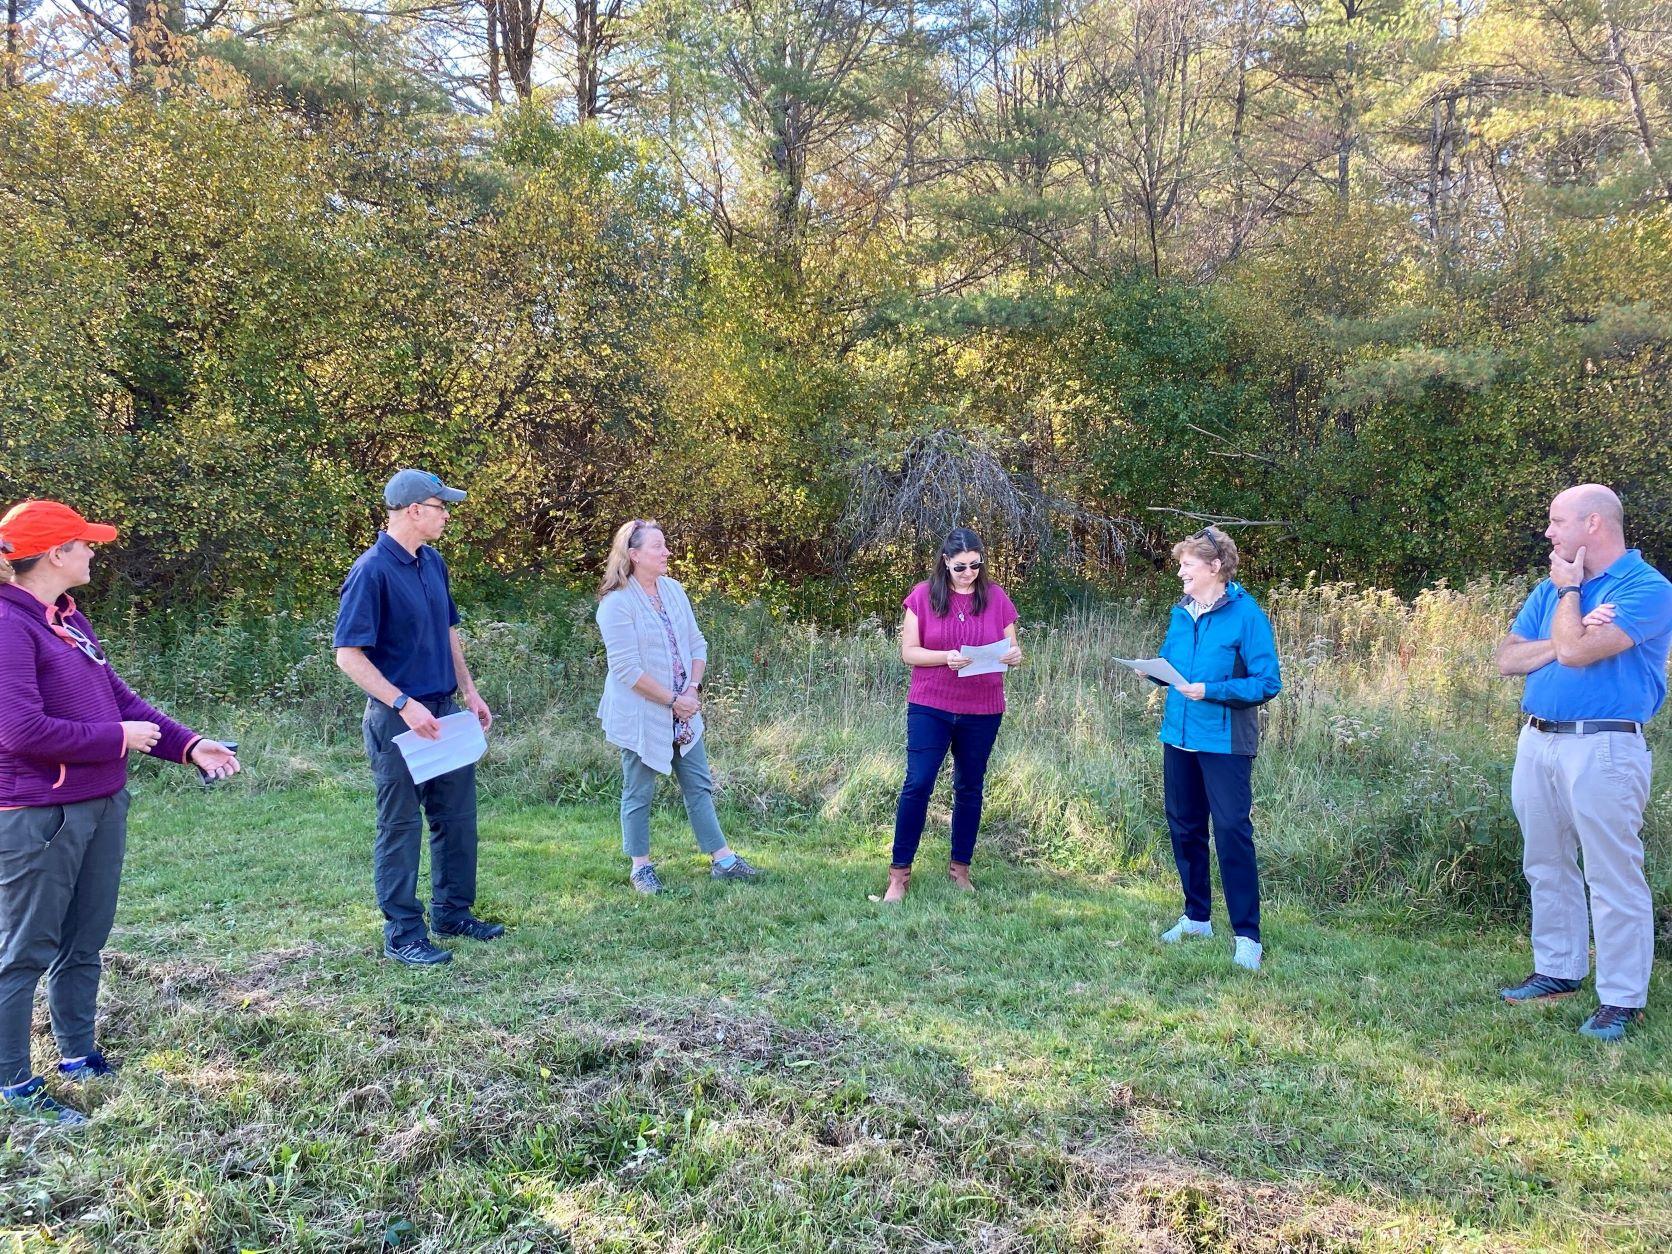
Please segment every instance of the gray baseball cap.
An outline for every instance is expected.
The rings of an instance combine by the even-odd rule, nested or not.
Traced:
[[[435,497],[448,504],[463,502],[467,495],[465,491],[450,487],[434,474],[416,469],[408,468],[397,471],[384,488],[384,500],[389,509],[399,509]]]

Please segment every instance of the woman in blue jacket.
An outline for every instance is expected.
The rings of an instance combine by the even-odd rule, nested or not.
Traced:
[[[1270,622],[1251,595],[1231,578],[1239,562],[1235,541],[1216,527],[1207,527],[1173,546],[1183,593],[1173,609],[1161,653],[1189,683],[1168,689],[1160,738],[1164,747],[1165,806],[1174,853],[1183,888],[1185,912],[1161,938],[1165,943],[1212,935],[1208,844],[1210,823],[1218,855],[1227,910],[1236,939],[1233,961],[1242,968],[1259,969],[1262,955],[1258,876],[1251,819],[1251,774],[1259,736],[1259,707],[1281,691],[1280,669]]]

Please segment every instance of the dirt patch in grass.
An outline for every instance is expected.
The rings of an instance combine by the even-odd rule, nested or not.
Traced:
[[[136,980],[154,989],[164,1008],[173,1011],[189,1000],[235,1009],[267,1009],[286,997],[296,1004],[297,994],[329,978],[320,961],[329,956],[346,957],[345,953],[315,942],[261,953],[246,967],[234,969],[215,962],[187,958],[162,960],[118,950],[105,950],[103,963],[107,976]],[[324,1005],[324,998],[315,998],[311,1004]]]
[[[732,1060],[738,1062],[792,1066],[798,1063],[823,1063],[853,1053],[860,1043],[855,1035],[832,1025],[793,1029],[765,1016],[742,1014],[718,1004],[679,1006],[636,1006],[625,1017],[627,1033],[638,1032],[660,1049],[692,1058]]]
[[[1292,1182],[1271,1185],[1241,1181],[1150,1148],[1132,1116],[1143,1100],[1119,1083],[1096,1106],[1046,1119],[979,1098],[955,1057],[921,1059],[923,1084],[914,1087],[881,1064],[891,1058],[885,1043],[833,1022],[787,1025],[724,1000],[653,1001],[570,990],[540,990],[540,1019],[518,1031],[392,1001],[384,1012],[344,995],[337,967],[347,951],[313,944],[265,952],[237,969],[190,958],[160,960],[114,950],[105,957],[113,978],[105,1029],[111,1040],[171,1042],[189,1022],[195,1067],[225,1060],[231,1077],[284,1070],[292,1012],[307,1012],[301,1032],[323,1032],[317,1012],[350,1014],[330,1076],[341,1088],[321,1089],[319,1077],[275,1076],[262,1085],[266,1118],[213,1126],[215,1095],[175,1084],[169,1121],[185,1120],[167,1156],[208,1167],[222,1181],[273,1174],[275,1164],[253,1147],[310,1139],[375,1146],[371,1157],[398,1178],[421,1179],[443,1168],[563,1178],[573,1187],[630,1188],[664,1162],[677,1162],[701,1183],[665,1217],[674,1226],[723,1201],[720,1180],[820,1178],[821,1173],[859,1171],[906,1216],[935,1184],[992,1199],[993,1217],[970,1221],[957,1248],[1003,1251],[1049,1248],[1243,1252],[1429,1248],[1448,1243],[1445,1221],[1397,1214]],[[726,1132],[721,1158],[680,1118],[693,1109]],[[943,1236],[914,1243],[910,1218],[881,1225],[908,1248],[938,1248]],[[5,1211],[21,1217],[25,1202],[15,1189],[0,1189]],[[1477,1241],[1478,1248],[1516,1250],[1514,1241]],[[947,1232],[944,1210],[931,1225]]]

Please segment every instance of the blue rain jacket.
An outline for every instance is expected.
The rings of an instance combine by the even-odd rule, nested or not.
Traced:
[[[1159,740],[1183,749],[1250,756],[1257,754],[1259,734],[1259,707],[1281,691],[1280,667],[1270,621],[1251,595],[1239,584],[1231,581],[1217,603],[1193,621],[1183,597],[1173,609],[1160,654],[1190,682],[1205,683],[1205,699],[1194,702],[1169,687]]]

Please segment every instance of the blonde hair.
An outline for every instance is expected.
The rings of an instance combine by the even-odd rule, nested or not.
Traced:
[[[623,524],[615,530],[601,581],[596,594],[600,600],[611,592],[626,587],[632,576],[631,550],[639,547],[646,532],[661,529],[659,523],[653,519],[634,519]]]
[[[1228,582],[1236,571],[1239,560],[1238,549],[1233,539],[1219,528],[1211,525],[1176,543],[1170,551],[1175,561],[1187,553],[1204,562],[1220,561],[1218,575]]]
[[[7,562],[3,556],[0,556],[0,584],[14,583],[15,573],[11,565]]]

